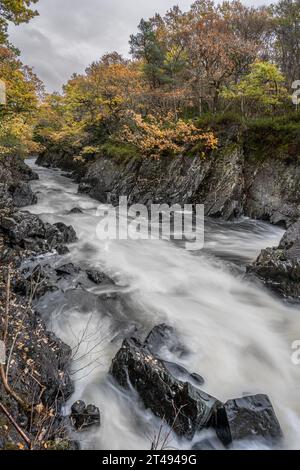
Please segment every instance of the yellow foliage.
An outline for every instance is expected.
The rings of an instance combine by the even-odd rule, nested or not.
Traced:
[[[5,154],[17,151],[24,156],[37,153],[41,150],[41,145],[36,142],[32,139],[32,134],[33,128],[32,124],[28,123],[23,115],[19,114],[20,115],[13,115],[5,118],[0,121],[0,154]]]
[[[119,139],[123,142],[132,144],[139,148],[144,155],[149,155],[158,157],[160,153],[166,151],[175,154],[179,154],[183,152],[187,146],[201,144],[202,151],[200,155],[205,156],[205,150],[211,150],[217,147],[218,140],[212,132],[203,132],[199,129],[191,122],[186,122],[181,119],[174,121],[173,117],[170,113],[165,117],[155,117],[152,115],[148,116],[146,121],[140,114],[131,111],[130,116],[130,124],[124,124],[119,134]]]

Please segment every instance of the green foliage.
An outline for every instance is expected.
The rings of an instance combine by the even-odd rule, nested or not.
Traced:
[[[242,113],[248,115],[263,111],[274,111],[274,108],[280,106],[287,100],[288,94],[287,90],[283,85],[285,80],[283,75],[275,64],[262,61],[256,61],[251,66],[250,72],[240,80],[239,84],[234,84],[224,89],[222,93],[223,98],[230,100],[240,100]]]
[[[123,163],[129,160],[129,159],[138,157],[139,155],[138,149],[134,145],[130,144],[114,142],[113,141],[109,141],[100,146],[100,150],[99,154],[104,155],[113,159],[118,162],[122,162]]]
[[[38,115],[39,98],[43,89],[41,81],[36,76],[29,67],[23,65],[12,50],[8,47],[2,46],[0,49],[0,78],[6,85],[6,105],[0,105],[0,153],[6,153],[17,152],[22,155],[38,151],[38,146],[33,142],[32,138],[33,126]]]
[[[135,35],[131,35],[129,43],[130,45],[130,51],[134,58],[144,61],[143,70],[150,83],[153,88],[159,87],[166,79],[164,75],[165,53],[156,35],[154,22],[150,20],[146,22],[143,18],[138,26],[139,32]]]
[[[263,117],[247,120],[247,125],[244,134],[244,138],[246,153],[254,158],[263,159],[271,157],[292,158],[300,158],[299,147],[300,149],[300,112],[292,112],[283,116],[271,117]]]

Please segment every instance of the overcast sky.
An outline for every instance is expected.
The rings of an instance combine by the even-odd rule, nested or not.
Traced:
[[[22,53],[21,57],[24,63],[33,66],[34,70],[46,85],[48,91],[60,90],[62,84],[66,82],[73,72],[81,73],[92,61],[96,60],[104,53],[115,50],[127,56],[129,49],[128,43],[129,35],[136,31],[138,23],[142,17],[147,18],[151,16],[156,12],[163,14],[176,3],[183,10],[187,10],[193,0],[39,0],[37,6],[40,16],[36,17],[28,24],[10,27],[10,38],[12,43],[20,49]],[[258,5],[272,2],[269,0],[245,0],[245,3]]]

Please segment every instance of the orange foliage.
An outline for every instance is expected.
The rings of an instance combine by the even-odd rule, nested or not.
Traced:
[[[132,111],[128,116],[129,120],[129,124],[124,124],[119,134],[119,140],[135,145],[141,151],[143,155],[159,157],[160,153],[167,152],[174,154],[179,154],[183,152],[187,146],[201,144],[201,156],[205,156],[205,151],[214,149],[217,145],[217,139],[212,132],[203,132],[199,129],[191,122],[187,122],[180,119],[176,121],[172,120],[173,116],[169,113],[166,117],[155,117],[151,114],[145,121],[141,115]]]

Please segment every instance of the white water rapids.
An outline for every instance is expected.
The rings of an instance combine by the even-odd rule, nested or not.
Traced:
[[[126,393],[118,389],[109,378],[108,372],[112,359],[120,347],[123,338],[136,325],[145,335],[154,326],[163,322],[175,327],[191,354],[182,357],[181,364],[190,371],[200,374],[205,380],[204,390],[223,401],[246,394],[265,393],[269,395],[284,432],[283,448],[300,449],[300,367],[291,362],[291,343],[300,338],[300,313],[297,307],[283,303],[262,287],[244,278],[245,266],[256,258],[262,248],[277,245],[283,233],[281,229],[264,223],[245,219],[234,223],[207,221],[205,250],[191,253],[172,241],[122,240],[99,241],[96,235],[98,201],[77,193],[77,185],[58,171],[37,167],[31,159],[28,164],[40,175],[40,180],[32,182],[32,187],[38,196],[38,204],[25,209],[51,223],[61,221],[75,228],[79,241],[70,247],[70,253],[58,262],[73,262],[84,267],[97,268],[104,271],[115,280],[123,302],[114,297],[111,286],[106,303],[97,301],[97,295],[102,288],[98,286],[82,295],[75,293],[71,286],[59,300],[51,294],[39,306],[50,326],[61,339],[72,347],[82,340],[74,358],[75,393],[70,402],[80,399],[98,406],[101,411],[101,427],[75,436],[85,449],[150,449],[153,437],[161,424],[150,412],[144,410],[134,393]],[[206,436],[205,431],[191,443],[170,435],[169,447],[187,449]],[[235,448],[261,448],[264,444],[241,442]],[[80,207],[84,213],[74,214],[68,213],[73,207]],[[48,259],[55,264],[58,260],[53,254]]]

